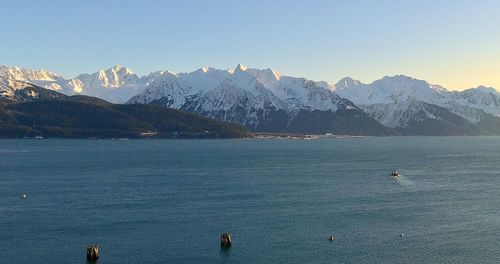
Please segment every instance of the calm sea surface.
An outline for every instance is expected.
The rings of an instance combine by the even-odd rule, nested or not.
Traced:
[[[85,246],[96,242],[101,248],[101,264],[114,263],[500,263],[500,137],[385,137],[380,138],[301,140],[133,140],[125,141],[93,140],[0,140],[0,263],[85,263]],[[224,232],[233,233],[233,247],[229,250],[221,250],[218,237]],[[388,175],[392,169],[400,169],[402,176],[397,180]],[[328,234],[335,234],[337,241],[327,241]],[[28,194],[26,199],[21,198],[22,193]]]

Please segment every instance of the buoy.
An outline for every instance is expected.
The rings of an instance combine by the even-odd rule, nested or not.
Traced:
[[[87,260],[94,261],[98,259],[99,259],[99,249],[98,245],[92,244],[94,245],[89,245],[87,248]]]
[[[220,240],[221,246],[222,247],[231,247],[232,243],[232,241],[231,234],[229,233],[223,233],[221,236]]]
[[[405,235],[402,233],[401,232],[400,237],[403,237]]]

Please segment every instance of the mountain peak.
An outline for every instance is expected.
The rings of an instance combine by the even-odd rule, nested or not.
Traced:
[[[425,80],[415,78],[410,76],[402,75],[396,75],[392,76],[385,76],[381,79],[375,81],[371,84],[378,84],[384,86],[392,86],[393,88],[414,90],[429,89],[433,90],[439,93],[445,93],[449,91],[447,89],[439,85],[432,84]]]
[[[119,64],[108,69],[106,72],[121,73],[127,75],[135,74],[134,73],[130,68],[128,68],[123,66]]]
[[[343,87],[357,86],[357,85],[361,84],[361,82],[350,77],[345,77],[338,82],[336,86],[338,87],[342,86]]]
[[[246,71],[247,67],[241,64],[238,64],[235,69],[234,72],[239,72],[237,71],[243,72],[241,71]]]
[[[401,74],[397,74],[391,77],[395,78],[408,79],[416,79],[412,77],[407,75]]]
[[[209,72],[211,68],[207,66],[203,66],[205,67],[202,67],[198,69],[195,71],[193,72],[201,73],[205,74]]]
[[[400,75],[389,76],[385,76],[382,78],[373,82],[374,83],[382,83],[386,85],[401,86],[407,86],[427,88],[435,88],[439,86],[435,85],[432,85],[428,82],[424,80],[419,79],[409,76],[400,74]]]
[[[406,75],[401,74],[390,76],[385,76],[379,80],[396,80],[400,81],[411,80],[419,80],[417,79]]]
[[[481,85],[474,89],[478,90],[476,91],[481,91],[493,93],[498,93],[498,89],[497,91],[496,89],[492,87],[489,87]]]
[[[278,80],[281,78],[281,73],[278,72],[270,68],[269,68],[264,71],[267,71],[273,75],[277,81]]]

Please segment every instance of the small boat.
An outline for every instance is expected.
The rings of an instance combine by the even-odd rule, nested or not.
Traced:
[[[22,199],[23,198],[27,198],[27,196],[24,192],[23,194],[21,194]]]
[[[334,235],[330,235],[328,238],[329,241],[332,241],[336,239]]]
[[[391,172],[390,175],[394,177],[399,177],[400,175],[399,171],[397,170],[395,170]]]

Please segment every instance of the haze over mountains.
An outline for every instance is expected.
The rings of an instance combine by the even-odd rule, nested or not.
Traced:
[[[142,104],[161,105],[212,118],[244,125],[252,130],[269,132],[324,133],[367,135],[482,135],[499,134],[500,94],[495,89],[481,86],[463,91],[450,91],[440,86],[402,75],[383,78],[368,84],[346,77],[335,84],[301,78],[285,76],[271,69],[251,69],[239,64],[235,69],[222,70],[213,68],[202,68],[189,73],[174,73],[166,71],[158,71],[145,76],[139,76],[126,67],[117,66],[91,74],[81,74],[71,80],[44,70],[37,71],[12,67],[0,66],[0,96],[11,98],[28,83],[68,95],[81,94],[98,97],[113,103]],[[36,93],[23,95],[37,97]]]

